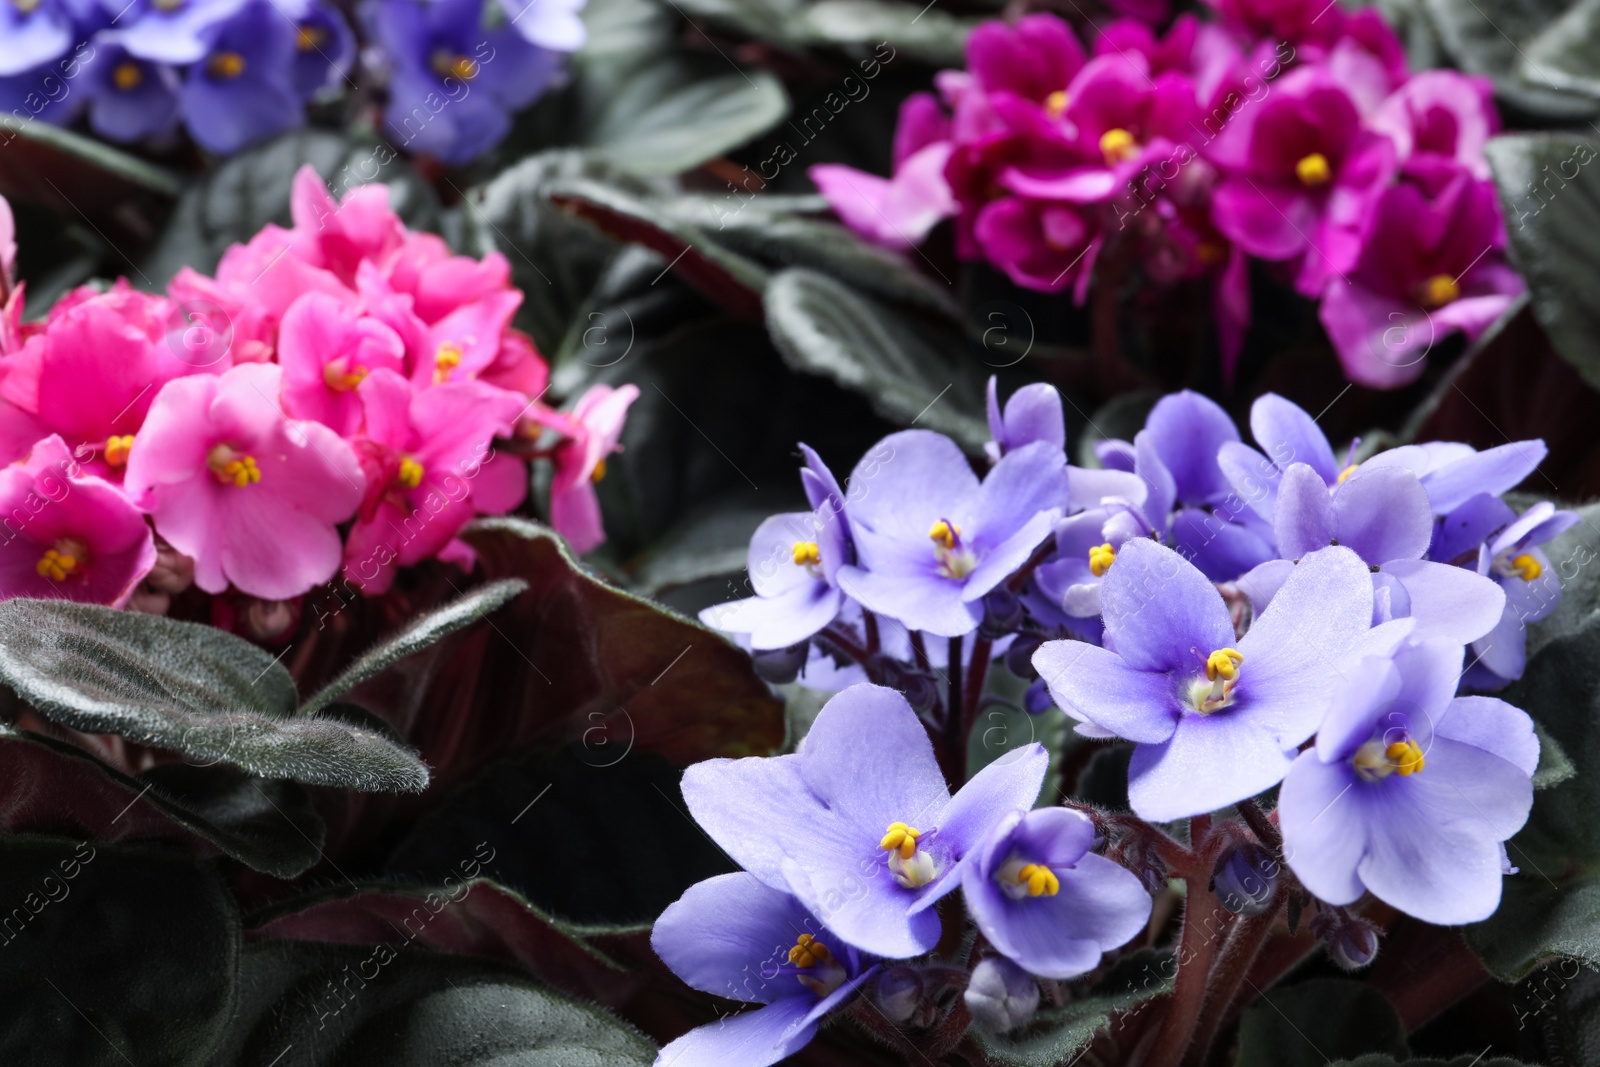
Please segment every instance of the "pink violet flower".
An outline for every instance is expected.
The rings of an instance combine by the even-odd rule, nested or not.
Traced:
[[[894,145],[894,175],[887,179],[843,165],[821,164],[811,167],[807,172],[840,219],[855,232],[884,247],[906,249],[920,244],[939,221],[956,213],[958,206],[943,173],[951,153],[950,120],[931,93],[916,93],[901,103]]]
[[[511,289],[510,264],[502,254],[491,251],[480,260],[452,254],[443,239],[433,233],[406,233],[404,241],[390,262],[385,265],[386,279],[392,290],[412,296],[414,313],[425,323],[434,324],[459,307],[488,299]]]
[[[586,553],[605,541],[598,498],[593,485],[604,477],[606,456],[619,450],[619,441],[628,408],[640,396],[637,386],[629,384],[617,388],[597,383],[583,394],[565,417],[571,426],[563,430],[571,438],[557,448],[550,504],[551,525],[569,541],[575,553]],[[551,420],[548,425],[560,426]]]
[[[1382,103],[1372,118],[1371,126],[1393,138],[1402,164],[1418,153],[1438,154],[1452,159],[1468,169],[1474,177],[1487,180],[1492,176],[1484,151],[1489,138],[1500,131],[1500,119],[1493,100],[1493,85],[1489,79],[1446,70],[1432,70],[1416,74]]]
[[[382,593],[393,583],[395,565],[408,566],[441,554],[472,515],[480,477],[498,464],[511,465],[514,461],[493,455],[490,442],[498,435],[507,437],[523,403],[516,395],[479,382],[460,380],[419,389],[391,369],[376,369],[357,389],[365,410],[365,434],[353,443],[366,479],[366,490],[345,548],[346,567],[369,593]],[[502,488],[499,511],[515,506],[519,499],[505,503]]]
[[[401,373],[405,366],[405,349],[400,337],[381,321],[357,314],[352,305],[322,293],[308,293],[289,306],[279,327],[278,360],[283,368],[283,407],[292,417],[314,419],[344,437],[350,437],[361,427],[362,403],[355,390],[371,372],[382,368]]]
[[[0,539],[0,598],[23,597],[70,600],[122,607],[156,563],[157,555],[149,525],[142,514],[115,486],[86,472],[58,434],[39,440],[25,461],[0,469],[0,512],[7,516]]]
[[[406,239],[405,226],[390,207],[388,186],[381,184],[364,185],[348,190],[341,201],[335,201],[324,181],[309,163],[301,167],[293,179],[290,204],[294,225],[294,251],[307,264],[327,270],[347,285],[353,282],[358,265],[365,260],[383,262],[399,251]]]
[[[157,530],[175,549],[195,560],[195,583],[208,593],[221,593],[231,584],[247,594],[273,600],[289,599],[330,578],[338,568],[342,549],[336,525],[354,514],[363,494],[362,470],[349,444],[318,422],[289,420],[278,405],[283,370],[275,365],[251,364],[232,368],[220,376],[195,375],[167,383],[157,396],[129,455],[125,491],[153,517]]]

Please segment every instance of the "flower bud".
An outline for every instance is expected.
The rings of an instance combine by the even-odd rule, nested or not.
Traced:
[[[1043,642],[1039,637],[1032,635],[1022,635],[1013,641],[1004,656],[1007,669],[1018,678],[1030,679],[1037,677],[1037,673],[1032,664],[1032,657]]]
[[[156,562],[143,582],[157,593],[178,594],[188,589],[194,578],[194,560],[165,544],[158,544]]]
[[[1023,621],[1022,605],[1016,594],[1003,587],[998,587],[983,597],[984,616],[979,628],[979,637],[994,640],[1016,631]]]
[[[1036,1012],[1040,998],[1039,988],[1032,976],[1004,957],[988,956],[979,962],[973,971],[963,999],[975,1020],[988,1029],[998,1033],[1010,1031],[1028,1023]]]
[[[927,674],[915,671],[906,671],[902,681],[902,692],[910,705],[918,712],[927,712],[937,703],[939,692],[935,679]]]
[[[241,619],[243,635],[258,641],[271,641],[283,636],[296,624],[299,615],[297,603],[291,601],[269,600],[251,597],[247,601]]]
[[[759,650],[752,652],[753,667],[760,678],[772,684],[786,684],[794,681],[806,663],[810,643],[804,641],[787,648],[771,650]]]
[[[878,977],[873,992],[873,998],[879,1009],[892,1024],[901,1025],[910,1020],[918,1007],[923,993],[921,977],[914,968],[902,965],[889,968]]]
[[[1267,849],[1253,842],[1248,842],[1223,851],[1213,872],[1213,885],[1222,906],[1231,912],[1244,916],[1258,915],[1267,911],[1272,904],[1278,882],[1280,867],[1279,862]]]
[[[1338,966],[1347,971],[1358,970],[1370,964],[1378,954],[1379,928],[1366,920],[1350,915],[1344,908],[1326,908],[1311,921],[1311,931],[1323,941],[1329,958]]]
[[[1028,714],[1033,715],[1041,714],[1053,707],[1053,700],[1043,679],[1036,679],[1029,687],[1024,696],[1023,705]]]

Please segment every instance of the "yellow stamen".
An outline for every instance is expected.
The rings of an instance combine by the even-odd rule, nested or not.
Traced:
[[[1510,559],[1510,567],[1524,582],[1531,582],[1539,578],[1542,574],[1543,569],[1540,561],[1531,554],[1525,553]]]
[[[823,943],[817,940],[810,934],[800,934],[796,943],[787,953],[790,964],[804,968],[818,967],[829,961],[832,956],[831,950]]]
[[[1441,273],[1430,277],[1422,284],[1422,301],[1427,308],[1431,309],[1441,307],[1458,299],[1461,294],[1459,285],[1453,276]]]
[[[20,13],[24,15],[30,14],[38,8],[43,0],[12,0],[14,8]]]
[[[246,62],[243,56],[236,52],[219,52],[211,57],[207,64],[207,69],[212,77],[225,79],[235,79],[242,75],[246,67]]]
[[[340,366],[345,365],[342,360],[334,360],[324,366],[323,375],[325,383],[329,388],[339,392],[346,392],[357,388],[368,375],[369,371],[366,367],[357,365],[347,370],[341,370]]]
[[[307,52],[319,49],[327,39],[327,32],[323,28],[311,25],[302,25],[297,28],[296,43],[297,49],[302,52]]]
[[[922,835],[920,831],[902,822],[892,822],[880,843],[880,849],[897,852],[902,860],[911,861],[917,850],[917,839]]]
[[[1236,681],[1243,658],[1240,652],[1232,648],[1224,648],[1211,653],[1206,662],[1206,679],[1215,682],[1220,678],[1226,681]]]
[[[241,488],[261,482],[262,475],[254,456],[240,454],[227,445],[216,445],[208,455],[208,465],[219,482]]]
[[[414,489],[418,487],[423,479],[425,472],[423,465],[410,456],[404,456],[401,460],[396,477],[396,482],[405,489]]]
[[[1115,559],[1115,550],[1109,542],[1090,548],[1088,554],[1089,565],[1093,575],[1097,577],[1104,577]]]
[[[1425,766],[1424,753],[1414,741],[1406,740],[1389,744],[1384,753],[1386,759],[1402,777],[1422,771]]]
[[[1315,188],[1325,184],[1332,178],[1332,170],[1328,159],[1320,152],[1314,152],[1299,160],[1295,167],[1296,176],[1304,186]]]
[[[114,435],[107,439],[105,447],[105,460],[111,467],[123,467],[127,462],[130,451],[135,439],[133,435]]]
[[[1114,128],[1105,132],[1099,139],[1099,147],[1107,164],[1113,165],[1131,160],[1138,155],[1138,145],[1136,139],[1128,130],[1121,128]]]
[[[797,541],[792,547],[792,558],[795,565],[812,566],[820,564],[820,554],[819,545],[813,541]]]
[[[114,68],[112,78],[114,84],[117,89],[124,92],[128,92],[138,87],[143,81],[142,71],[137,63],[125,62]]]
[[[1337,479],[1337,484],[1342,485],[1358,468],[1359,464],[1351,464],[1341,471]]]
[[[79,570],[86,561],[86,546],[79,540],[65,538],[56,542],[54,546],[46,551],[36,564],[36,572],[41,576],[56,582],[64,581]]]
[[[599,483],[605,477],[607,469],[606,461],[604,457],[598,459],[594,468],[591,474],[591,483]]]
[[[961,532],[959,526],[942,519],[935,522],[930,529],[929,538],[937,543],[947,550],[953,550]]]
[[[1022,867],[1017,874],[1018,885],[1026,884],[1029,896],[1055,896],[1060,890],[1059,880],[1055,873],[1047,867],[1035,864],[1029,864]]]
[[[161,11],[169,13],[178,10],[182,5],[185,0],[152,0],[152,6]]]
[[[434,379],[435,384],[440,384],[449,379],[451,372],[459,366],[463,357],[463,349],[461,345],[455,342],[442,343],[436,353]]]
[[[1047,113],[1052,118],[1060,118],[1067,108],[1069,101],[1068,94],[1063,90],[1057,90],[1047,96],[1044,106]]]
[[[454,77],[467,82],[473,79],[480,73],[480,65],[468,56],[441,51],[434,54],[432,61],[433,70],[441,78]]]

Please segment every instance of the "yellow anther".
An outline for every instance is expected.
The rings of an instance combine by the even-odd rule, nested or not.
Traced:
[[[1224,648],[1212,652],[1206,661],[1206,679],[1213,682],[1219,679],[1230,682],[1236,680],[1243,658],[1240,652],[1232,648]]]
[[[343,361],[337,360],[324,365],[323,375],[325,383],[330,389],[341,392],[345,392],[355,389],[365,380],[369,372],[367,368],[357,365],[346,370],[339,369]]]
[[[1428,278],[1421,286],[1422,303],[1429,309],[1441,307],[1458,299],[1462,292],[1456,279],[1449,275],[1441,273]]]
[[[133,435],[115,435],[108,438],[105,445],[105,460],[111,467],[123,467],[127,462],[130,451],[135,439]]]
[[[175,11],[182,7],[184,0],[152,0],[152,6],[158,10],[163,12],[170,13]]]
[[[476,61],[466,56],[441,50],[433,55],[432,62],[433,71],[440,77],[454,77],[464,81],[470,81],[480,73],[480,66]]]
[[[241,488],[258,483],[261,479],[261,472],[253,456],[240,454],[227,445],[216,445],[208,455],[208,465],[219,482]]]
[[[1337,479],[1337,484],[1342,485],[1358,468],[1359,464],[1351,464],[1341,471]]]
[[[961,532],[960,527],[941,518],[930,527],[929,538],[937,543],[947,550],[953,550]]]
[[[85,548],[82,543],[68,539],[57,542],[55,547],[48,549],[36,563],[36,573],[53,581],[63,581],[78,570],[85,557]]]
[[[897,852],[902,860],[910,861],[917,852],[917,839],[922,835],[920,831],[902,822],[892,822],[880,843],[880,849]]]
[[[143,74],[138,64],[131,62],[124,62],[114,68],[112,76],[113,83],[118,90],[125,92],[131,91],[138,87],[143,81]]]
[[[311,25],[302,25],[297,28],[296,43],[297,49],[302,52],[307,52],[319,49],[327,39],[327,32],[323,28]]]
[[[1017,874],[1017,884],[1027,886],[1029,896],[1054,896],[1060,891],[1059,879],[1051,869],[1043,865],[1029,864],[1020,868]]]
[[[1531,582],[1537,579],[1542,575],[1543,567],[1537,558],[1530,554],[1525,553],[1510,559],[1510,567],[1524,582]]]
[[[463,349],[461,345],[455,342],[445,342],[437,350],[435,360],[434,383],[439,384],[449,379],[451,372],[459,366],[463,357]]]
[[[1386,759],[1402,777],[1422,771],[1425,766],[1424,754],[1418,745],[1412,740],[1393,742],[1387,746],[1384,753]]]
[[[1063,90],[1058,90],[1049,94],[1046,99],[1044,105],[1046,112],[1053,118],[1059,118],[1064,114],[1069,102],[1068,94]]]
[[[401,459],[395,482],[405,489],[414,489],[418,487],[423,479],[425,472],[424,466],[412,457],[406,456]]]
[[[607,469],[606,459],[603,457],[596,461],[596,464],[591,473],[591,483],[598,483],[604,479]]]
[[[1091,547],[1088,552],[1088,560],[1092,574],[1096,577],[1104,577],[1114,561],[1116,553],[1111,543],[1105,543],[1098,546]]]
[[[212,56],[207,63],[207,70],[212,77],[231,80],[240,77],[246,68],[246,62],[243,56],[236,52],[228,51],[218,53]]]
[[[13,7],[20,13],[25,15],[34,12],[41,4],[43,0],[12,0]]]
[[[1099,139],[1099,147],[1107,164],[1112,165],[1128,161],[1136,157],[1139,151],[1137,141],[1128,130],[1121,128],[1114,128],[1105,132]]]
[[[1322,153],[1314,152],[1296,162],[1295,171],[1300,182],[1307,187],[1319,187],[1327,183],[1332,178],[1332,169],[1328,160]]]
[[[810,934],[800,934],[796,943],[787,953],[790,964],[804,968],[821,966],[831,960],[832,954],[827,945],[817,940]]]
[[[792,549],[792,558],[795,565],[812,566],[820,564],[820,552],[818,544],[813,541],[796,541]]]

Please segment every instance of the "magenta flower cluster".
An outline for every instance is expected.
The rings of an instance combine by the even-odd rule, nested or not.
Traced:
[[[694,888],[657,923],[656,949],[697,988],[770,1006],[685,1036],[663,1053],[665,1063],[771,1063],[809,1038],[818,1019],[885,962],[928,953],[941,937],[933,902],[958,888],[991,953],[969,987],[969,1007],[1004,1022],[1038,999],[1028,978],[1081,976],[1141,928],[1150,911],[1144,880],[1101,854],[1108,841],[1079,809],[1033,806],[1048,762],[1038,743],[1009,751],[949,793],[929,739],[971,737],[971,709],[992,659],[1031,682],[1024,704],[1035,715],[1055,704],[1087,739],[1132,743],[1126,796],[1135,817],[1156,824],[1207,815],[1276,791],[1284,863],[1319,902],[1317,922],[1338,958],[1349,925],[1340,909],[1368,893],[1421,920],[1454,926],[1492,915],[1511,866],[1504,844],[1528,818],[1540,745],[1528,715],[1488,693],[1522,674],[1526,626],[1551,612],[1562,595],[1558,571],[1541,547],[1580,519],[1545,502],[1518,513],[1500,497],[1532,473],[1546,452],[1539,440],[1482,451],[1450,442],[1337,453],[1306,411],[1270,393],[1251,408],[1252,447],[1215,403],[1187,391],[1160,400],[1133,441],[1100,441],[1098,469],[1068,465],[1061,399],[1048,384],[1026,385],[1002,405],[991,380],[985,475],[945,436],[916,429],[892,434],[867,453],[842,487],[816,453],[802,445],[809,510],[771,517],[755,531],[748,557],[752,597],[707,609],[701,619],[741,641],[770,680],[836,691],[793,756],[702,762],[685,773],[683,793],[698,824],[748,873]],[[1254,868],[1272,856],[1256,846],[1227,854],[1217,881],[1239,910],[1266,906]],[[732,893],[773,899],[773,918],[732,951],[725,926]],[[786,958],[761,964],[773,944],[796,945]],[[757,988],[738,984],[752,967],[766,978]]]
[[[594,489],[637,389],[597,386],[566,413],[541,403],[549,371],[528,337],[509,325],[522,300],[497,252],[478,260],[454,255],[436,235],[409,232],[390,208],[384,186],[356,188],[340,204],[308,166],[294,179],[294,228],[272,226],[226,252],[213,278],[185,267],[162,296],[136,291],[123,280],[106,289],[79,288],[56,303],[43,321],[23,323],[23,288],[12,287],[0,323],[0,474],[0,597],[59,598],[160,611],[191,581],[208,594],[236,591],[269,601],[289,600],[337,577],[350,590],[376,595],[391,587],[397,568],[436,558],[470,567],[474,553],[457,535],[473,515],[504,513],[522,504],[529,487],[528,455],[554,463],[551,521],[583,552],[604,540]]]
[[[1320,317],[1351,381],[1376,388],[1394,388],[1419,376],[1431,346],[1453,332],[1476,338],[1525,287],[1505,262],[1505,230],[1483,149],[1500,126],[1488,80],[1447,71],[1409,72],[1400,43],[1375,7],[1353,13],[1318,0],[1212,0],[1215,19],[1183,14],[1159,37],[1139,19],[1121,18],[1097,31],[1088,50],[1066,22],[1048,13],[980,26],[968,40],[968,70],[941,72],[936,94],[915,94],[904,103],[894,146],[895,173],[887,179],[831,164],[813,167],[810,174],[843,221],[868,238],[893,248],[913,248],[944,218],[953,218],[957,254],[996,265],[1021,286],[1051,292],[1069,289],[1081,304],[1100,263],[1110,254],[1134,256],[1153,285],[1203,279],[1211,288],[1225,378],[1231,381],[1251,314],[1250,259],[1267,261],[1300,292],[1320,302]]]

